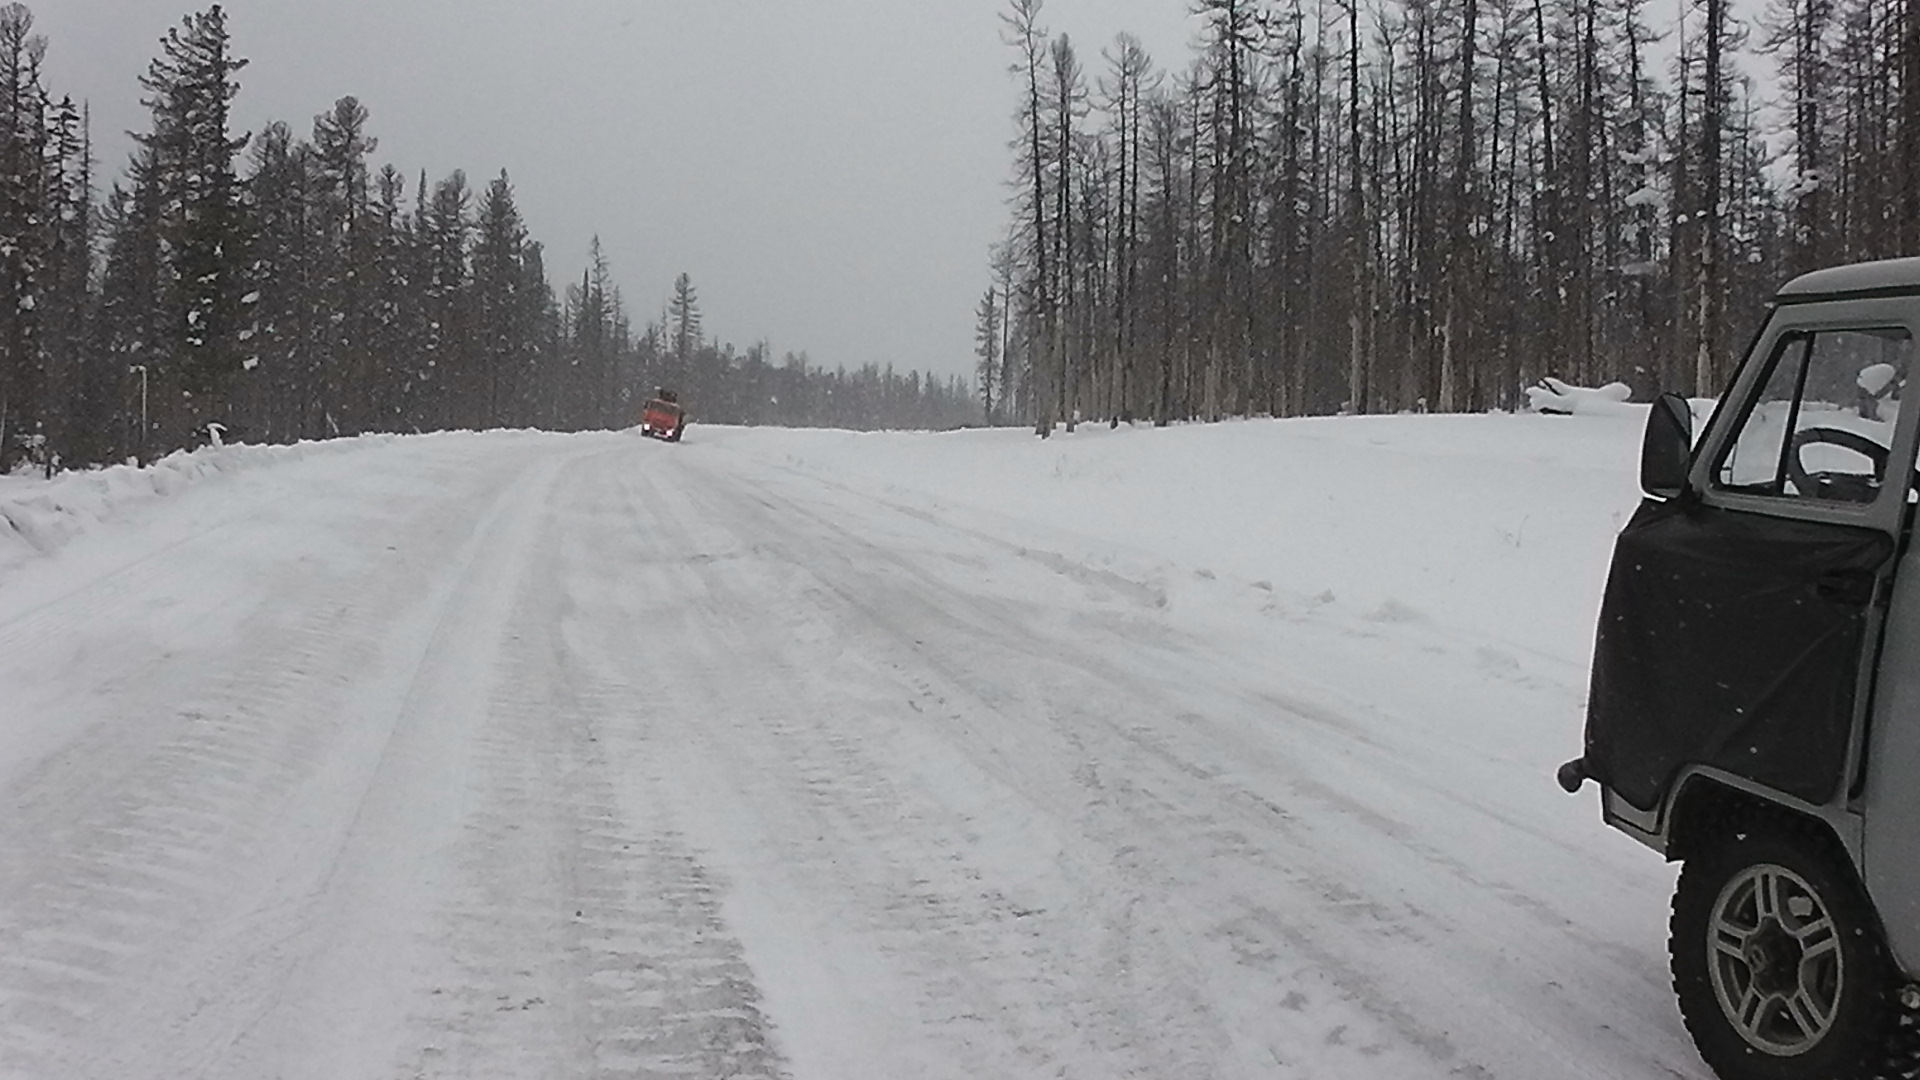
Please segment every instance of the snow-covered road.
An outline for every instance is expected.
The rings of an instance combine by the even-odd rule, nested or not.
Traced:
[[[696,430],[682,447],[604,435],[501,433],[352,443],[208,481],[102,524],[0,581],[0,1078],[443,1077],[1144,1078],[1703,1077],[1667,991],[1662,935],[1670,871],[1553,787],[1550,768],[1577,750],[1584,668],[1526,616],[1451,619],[1428,597],[1476,587],[1409,571],[1404,597],[1360,606],[1149,546],[1108,551],[1009,498],[991,512],[834,464],[839,436]],[[1397,542],[1440,550],[1468,532],[1439,512]],[[1044,452],[993,432],[995,454]],[[1522,540],[1487,529],[1488,560]],[[1343,480],[1328,498],[1385,499]],[[1592,579],[1567,588],[1590,619]],[[927,443],[859,444],[905,456]],[[1301,447],[1330,430],[1297,426]]]

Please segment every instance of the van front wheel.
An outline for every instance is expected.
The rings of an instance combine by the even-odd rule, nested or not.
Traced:
[[[1669,946],[1673,980],[1683,1018],[1703,1057],[1723,1080],[1866,1080],[1879,1074],[1897,1025],[1891,966],[1873,913],[1849,869],[1811,824],[1765,820],[1736,823],[1684,864],[1674,899]]]

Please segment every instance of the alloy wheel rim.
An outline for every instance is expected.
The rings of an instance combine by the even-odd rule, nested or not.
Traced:
[[[1714,903],[1708,924],[1708,968],[1715,997],[1726,1019],[1749,1045],[1777,1058],[1796,1056],[1814,1048],[1834,1026],[1844,985],[1845,968],[1836,925],[1823,899],[1800,875],[1777,865],[1761,864],[1746,868],[1725,885]]]

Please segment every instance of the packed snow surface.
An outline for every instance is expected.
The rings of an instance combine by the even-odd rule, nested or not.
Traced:
[[[0,485],[0,1078],[726,1077],[861,1080],[1028,1078],[1704,1078],[1666,987],[1663,935],[1672,870],[1552,784],[1553,766],[1578,752],[1591,632],[1612,536],[1633,507],[1640,410],[1589,415],[1334,419],[1073,433],[857,434],[694,427],[679,446],[618,434],[500,432],[201,451],[149,467]]]

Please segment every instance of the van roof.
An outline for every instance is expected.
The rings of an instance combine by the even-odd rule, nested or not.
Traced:
[[[1801,303],[1848,297],[1908,295],[1920,295],[1920,257],[1907,257],[1837,266],[1808,273],[1792,279],[1777,292],[1776,299],[1782,303]]]

